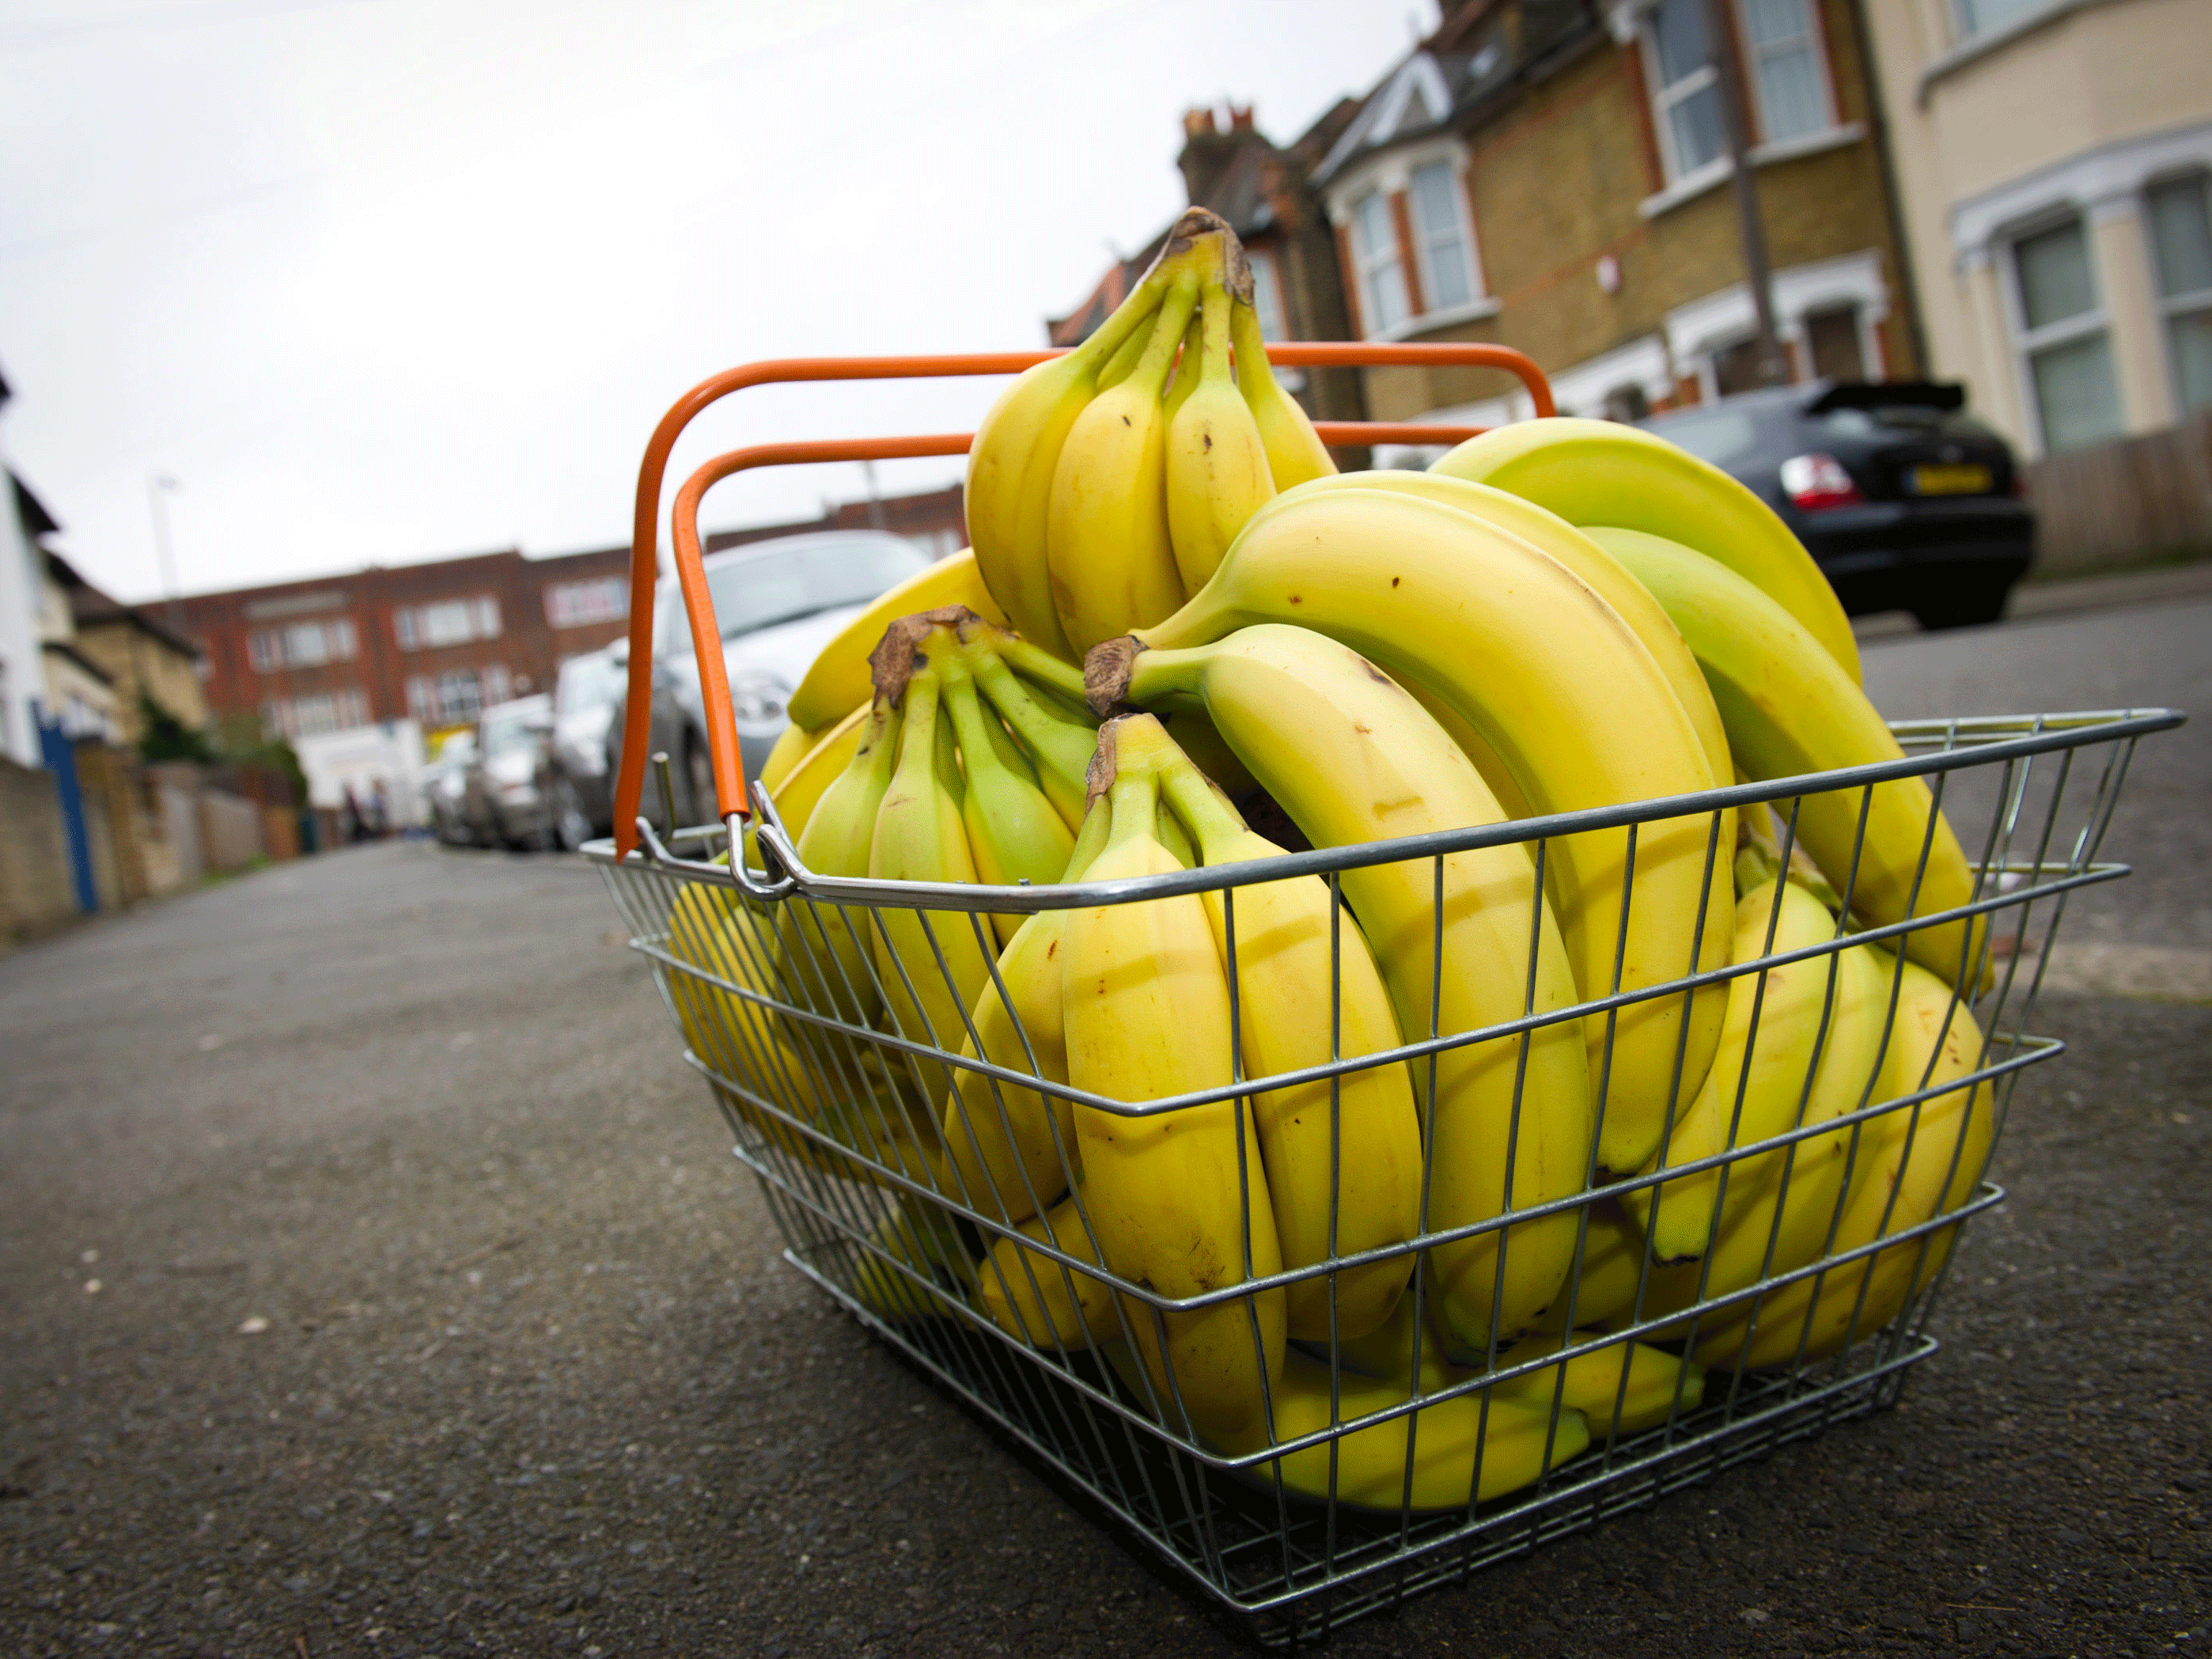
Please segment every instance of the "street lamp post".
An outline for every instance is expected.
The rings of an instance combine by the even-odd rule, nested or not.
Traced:
[[[160,575],[167,604],[167,621],[172,631],[182,635],[183,620],[171,533],[166,507],[166,495],[180,489],[178,480],[166,474],[156,473],[149,477],[148,489]]]

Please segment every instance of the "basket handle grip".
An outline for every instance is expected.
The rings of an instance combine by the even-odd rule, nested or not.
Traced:
[[[634,512],[629,630],[630,662],[612,827],[618,857],[638,847],[636,819],[642,791],[651,716],[653,605],[659,572],[655,541],[659,503],[669,455],[678,438],[700,411],[735,392],[764,384],[1013,374],[1060,353],[1030,350],[997,354],[769,360],[725,371],[692,387],[664,415],[649,440],[640,469]],[[729,696],[720,637],[704,574],[696,524],[697,506],[708,488],[738,471],[766,465],[965,454],[973,434],[963,434],[757,445],[726,453],[698,468],[678,491],[672,518],[672,555],[696,654],[719,818],[747,816],[746,785]],[[1269,346],[1269,362],[1278,367],[1492,367],[1521,379],[1539,417],[1556,412],[1548,381],[1530,358],[1509,348],[1483,343],[1305,342]],[[1323,443],[1338,447],[1377,442],[1454,443],[1479,434],[1480,428],[1388,422],[1332,422],[1315,423]]]

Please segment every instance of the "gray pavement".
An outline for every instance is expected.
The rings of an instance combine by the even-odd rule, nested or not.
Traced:
[[[775,1259],[779,1243],[592,873],[570,860],[455,853],[416,844],[365,848],[259,873],[0,959],[0,1653],[1182,1654],[1236,1651],[1234,1640]],[[2143,873],[2082,899],[2067,927],[2109,951],[2036,1020],[2075,1048],[2024,1079],[1997,1164],[2012,1199],[1970,1234],[1935,1326],[1945,1342],[1892,1413],[1838,1430],[1340,1633],[1343,1654],[2198,1653],[2211,1620],[2204,1246],[2212,1012],[2143,964],[2207,946],[2212,726],[2147,742],[2107,849]],[[2212,710],[2212,604],[2168,605],[1869,644],[1869,686],[1892,714],[2172,702]]]

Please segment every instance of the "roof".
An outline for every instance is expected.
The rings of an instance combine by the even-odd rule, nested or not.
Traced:
[[[19,477],[10,471],[8,475],[12,488],[15,510],[26,537],[35,544],[41,537],[58,532],[61,526]]]
[[[62,556],[47,550],[46,556],[50,568],[67,592],[72,617],[79,629],[106,623],[120,623],[134,626],[156,641],[195,660],[203,655],[202,647],[136,607],[118,600],[94,586]]]
[[[112,687],[114,676],[69,641],[50,640],[40,642],[42,651],[65,658],[101,685]]]

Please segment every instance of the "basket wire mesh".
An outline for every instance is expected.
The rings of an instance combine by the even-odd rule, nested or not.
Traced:
[[[641,850],[587,847],[771,1210],[794,1267],[1265,1640],[1305,1638],[1895,1400],[1906,1369],[1936,1349],[1927,1322],[1965,1220],[2002,1200],[1985,1172],[2021,1071],[2064,1046],[2027,1030],[2071,894],[2127,872],[2099,856],[2136,742],[2180,720],[2166,709],[1899,721],[1905,759],[1799,778],[1112,883],[1038,887],[946,886],[819,877],[803,867],[770,800],[756,790],[757,871],[731,864],[728,823],[657,836],[641,820]],[[1429,1224],[1401,1243],[1336,1254],[1320,1262],[1255,1275],[1248,1200],[1243,1283],[1178,1299],[1111,1272],[1054,1109],[1045,1110],[1083,1239],[1023,1233],[1060,1198],[1024,1170],[1016,1191],[926,1152],[940,1101],[973,1110],[958,1078],[982,1079],[997,1133],[1012,1135],[1012,1091],[1131,1118],[1233,1105],[1240,1137],[1256,1097],[1299,1083],[1328,1081],[1334,1191],[1345,1165],[1337,1111],[1344,1078],[1386,1065],[1435,1070],[1442,1055],[1483,1043],[1528,1047],[1546,1026],[1602,1018],[1608,1036],[1626,1009],[1692,994],[1797,962],[1823,961],[1832,989],[1842,951],[1874,941],[1903,954],[1909,935],[1968,921],[1957,984],[1946,1018],[1978,1042],[1971,1073],[1879,1098],[1871,1078],[1855,1108],[1717,1153],[1453,1228]],[[1342,1411],[1338,1340],[1312,1348],[1330,1368],[1327,1423],[1240,1455],[1218,1449],[1195,1427],[1173,1368],[1115,1367],[1036,1310],[1105,1291],[1132,1351],[1144,1323],[1164,1356],[1170,1316],[1233,1304],[1259,1340],[1258,1291],[1323,1279],[1382,1261],[1407,1263],[1407,1295],[1423,1297],[1437,1247],[1495,1232],[1501,1279],[1514,1228],[1550,1215],[1577,1218],[1565,1326],[1574,1328],[1594,1208],[1633,1189],[1711,1169],[1720,1183],[1778,1153],[1784,1182],[1802,1146],[1842,1133],[1848,1148],[1821,1254],[1804,1265],[1775,1268],[1773,1237],[1754,1281],[1677,1306],[1647,1311],[1648,1255],[1638,1262],[1633,1310],[1575,1353],[1681,1340],[1757,1310],[1796,1284],[1819,1288],[1885,1252],[1911,1251],[1911,1294],[1880,1328],[1856,1328],[1875,1274],[1861,1271],[1845,1346],[1818,1358],[1799,1347],[1784,1364],[1712,1369],[1695,1404],[1678,1394],[1656,1426],[1592,1440],[1578,1456],[1548,1444],[1537,1480],[1511,1493],[1439,1509],[1412,1502],[1412,1465],[1440,1403],[1475,1400],[1480,1468],[1494,1392],[1550,1367],[1555,1429],[1567,1376],[1559,1354],[1499,1364],[1516,1333],[1494,1328],[1475,1371],[1363,1415]],[[1772,804],[1786,867],[1805,797],[1856,792],[1862,839],[1878,785],[1922,777],[1929,798],[1913,896],[1944,818],[1978,871],[1971,901],[1834,937],[1621,990],[1557,1008],[1536,1007],[1534,957],[1546,862],[1565,837],[1626,830],[1621,936],[1634,901],[1635,837],[1687,822],[1701,826],[1713,902],[1733,899],[1729,814]],[[1519,1018],[1465,1030],[1429,1029],[1389,1050],[1343,1056],[1337,1044],[1345,904],[1331,904],[1331,1060],[1291,1072],[1246,1076],[1237,1011],[1236,895],[1257,882],[1317,875],[1339,901],[1345,874],[1386,864],[1428,865],[1439,895],[1451,855],[1515,843],[1533,860],[1528,994]],[[1228,1085],[1135,1104],[1050,1080],[1001,978],[989,919],[1209,891],[1222,894],[1234,1074]],[[1950,1136],[1942,1190],[1964,1200],[1853,1247],[1838,1243],[1850,1175],[1870,1127],[1902,1125],[1902,1158],[1941,1100],[1967,1100],[1935,1133]],[[961,1030],[908,1034],[854,1012],[954,984],[946,945],[967,933],[1020,1035],[1025,1067],[991,1061],[963,997]],[[1407,1478],[1395,1504],[1353,1504],[1337,1481],[1345,1437],[1404,1419]],[[851,949],[894,912],[911,915],[926,951]],[[1321,1452],[1330,1497],[1294,1492],[1285,1458]],[[1847,870],[1826,872],[1847,916],[1861,872],[1857,844]],[[986,1280],[1016,1312],[1012,1330],[981,1310]],[[1902,967],[1889,975],[1884,1036],[1898,1021]],[[1443,969],[1442,908],[1431,934],[1432,984]],[[1516,1080],[1509,1149],[1517,1146],[1525,1098]],[[1696,1092],[1677,1059],[1674,1101]]]

